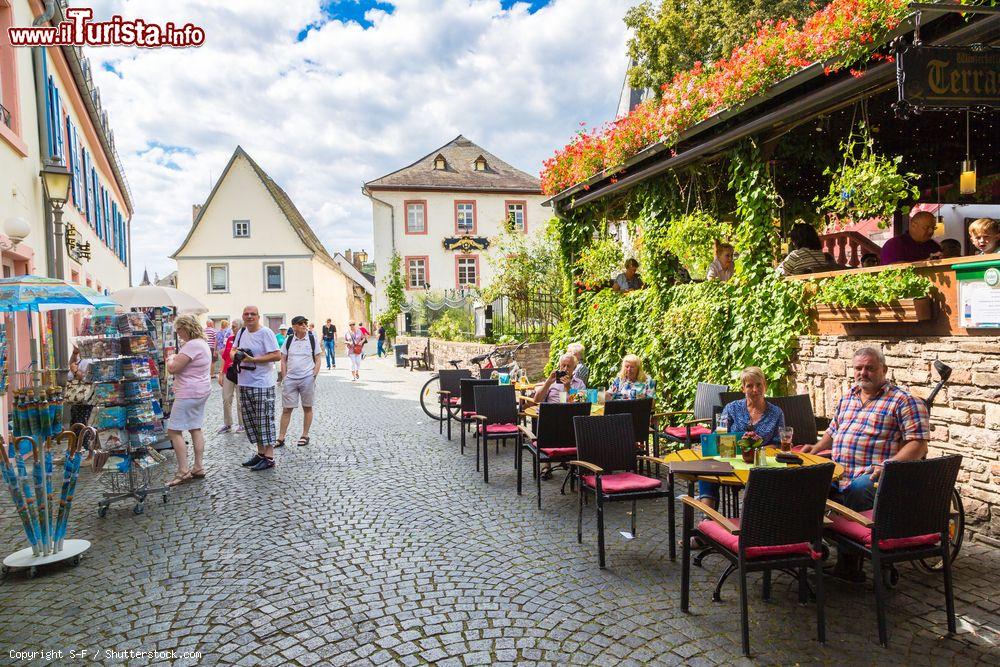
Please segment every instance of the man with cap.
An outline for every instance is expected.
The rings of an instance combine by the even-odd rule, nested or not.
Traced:
[[[303,429],[297,445],[304,446],[309,444],[309,431],[313,417],[312,409],[316,377],[320,372],[322,357],[322,350],[313,331],[309,330],[308,319],[300,315],[292,318],[293,335],[288,336],[281,351],[282,393],[283,412],[280,418],[279,431],[276,447],[283,446],[293,410],[301,403],[303,411]]]

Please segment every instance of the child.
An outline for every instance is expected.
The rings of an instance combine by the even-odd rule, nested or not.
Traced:
[[[952,258],[959,257],[962,255],[960,242],[956,239],[949,238],[941,241],[940,246],[941,246],[942,258]]]
[[[708,269],[707,276],[707,280],[716,280],[725,282],[732,278],[734,271],[734,247],[727,243],[716,242],[715,247],[715,258]]]
[[[976,220],[969,225],[968,232],[973,244],[979,250],[978,254],[988,254],[1000,252],[1000,222],[994,219],[984,217]]]

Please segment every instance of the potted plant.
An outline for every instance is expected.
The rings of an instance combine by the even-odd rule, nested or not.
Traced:
[[[739,443],[741,448],[742,456],[744,462],[750,464],[754,464],[756,454],[758,450],[764,447],[763,440],[759,436],[752,432],[746,432]]]
[[[813,299],[819,321],[835,321],[854,324],[889,322],[919,322],[932,318],[932,303],[930,297],[933,286],[928,278],[916,274],[911,266],[904,269],[886,270],[875,273],[855,274],[827,278],[818,283]]]

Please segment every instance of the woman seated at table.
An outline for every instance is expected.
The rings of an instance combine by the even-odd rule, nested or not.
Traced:
[[[766,444],[776,444],[780,442],[779,429],[785,425],[784,415],[781,409],[774,404],[766,402],[765,397],[767,382],[762,370],[757,367],[748,367],[741,372],[741,388],[746,397],[730,403],[723,408],[720,420],[727,419],[729,432],[756,435]],[[699,499],[714,509],[718,506],[719,484],[699,481]]]
[[[642,367],[642,360],[636,355],[630,354],[623,357],[619,374],[613,380],[608,390],[609,400],[630,400],[655,397],[655,379],[647,376]]]

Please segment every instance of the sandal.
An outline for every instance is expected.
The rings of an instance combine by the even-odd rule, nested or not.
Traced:
[[[544,481],[551,480],[553,476],[551,467],[541,471],[540,474],[540,478]]]
[[[285,446],[285,440],[286,439],[282,438],[281,439],[277,439],[275,444],[274,446],[275,448],[279,448]]]
[[[310,438],[311,437],[305,436],[301,436],[297,442],[297,446],[305,446],[309,444]]]
[[[206,477],[206,470],[202,467],[198,467],[196,468],[192,468],[190,472],[193,478],[201,479]]]
[[[182,484],[188,481],[192,478],[192,471],[188,470],[183,473],[179,472],[170,480],[166,484],[167,487],[174,487]]]

